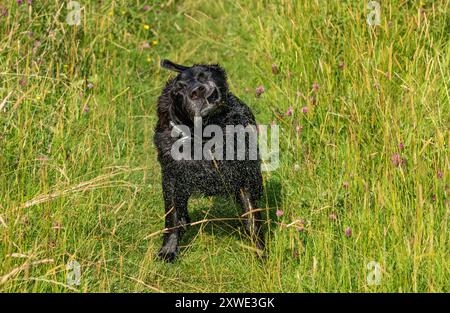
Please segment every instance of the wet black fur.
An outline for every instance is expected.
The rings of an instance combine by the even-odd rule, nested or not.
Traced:
[[[208,160],[174,160],[171,155],[172,144],[179,139],[171,136],[172,127],[170,123],[187,125],[193,128],[193,123],[183,106],[182,100],[174,92],[175,85],[181,74],[168,81],[158,100],[157,106],[158,121],[155,129],[154,142],[158,151],[158,160],[161,166],[162,174],[162,185],[166,217],[165,226],[168,230],[164,233],[163,244],[158,255],[162,258],[172,262],[178,253],[178,245],[182,235],[190,222],[187,205],[189,198],[192,194],[229,196],[235,199],[243,208],[244,213],[258,208],[257,203],[262,194],[262,180],[259,156],[257,160],[212,161]],[[203,117],[203,128],[210,124],[220,125],[225,135],[225,125],[256,126],[255,118],[248,106],[230,92],[227,84],[225,71],[217,65],[195,65],[191,68],[200,68],[210,72],[213,79],[220,91],[221,97],[220,109],[210,116]],[[261,227],[261,217],[259,211],[246,215],[246,229],[259,249],[264,250],[264,242]],[[190,69],[183,66],[183,70]]]

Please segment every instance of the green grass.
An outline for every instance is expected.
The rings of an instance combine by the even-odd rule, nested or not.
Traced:
[[[2,2],[0,9],[8,8],[8,16],[0,16],[0,292],[207,292],[450,292],[449,225],[450,193],[450,16],[449,1],[382,1],[380,27],[367,26],[367,1],[219,1],[199,0],[148,2],[152,9],[143,11],[144,1],[114,1],[80,1],[83,6],[81,26],[70,26],[65,22],[67,11],[63,1],[17,6],[16,1]],[[193,226],[184,238],[181,257],[172,265],[155,259],[162,238],[149,235],[164,228],[160,170],[152,140],[157,95],[171,74],[158,66],[161,57],[185,64],[215,62],[227,69],[231,90],[251,107],[261,125],[275,121],[282,127],[280,165],[276,171],[264,173],[266,192],[260,207],[266,208],[268,257],[265,263],[256,258],[237,220],[220,220]],[[199,198],[189,201],[192,220],[237,217],[241,211],[228,199]],[[66,283],[66,265],[71,259],[81,263],[81,285],[69,287]],[[368,262],[378,261],[382,272],[380,285],[367,285]],[[284,225],[302,219],[304,231]],[[254,89],[261,84],[267,91],[256,99]],[[397,167],[391,158],[398,152],[403,164]],[[273,214],[277,209],[285,211],[281,218]],[[272,74],[272,63],[278,67],[279,74]],[[347,226],[353,231],[349,238],[344,234]],[[292,106],[293,116],[283,115]],[[320,88],[315,92],[311,86],[316,82]]]

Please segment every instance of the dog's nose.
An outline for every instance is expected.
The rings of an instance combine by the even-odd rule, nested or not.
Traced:
[[[190,94],[191,99],[197,99],[204,98],[206,94],[206,87],[202,85],[199,85],[192,90]]]

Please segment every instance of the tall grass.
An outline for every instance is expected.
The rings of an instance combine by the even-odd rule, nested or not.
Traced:
[[[381,1],[381,25],[369,26],[366,21],[368,13],[366,1],[207,1],[82,1],[81,25],[68,26],[66,2],[60,0],[19,5],[14,1],[0,3],[0,290],[4,292],[132,292],[179,291],[202,292],[449,292],[450,122],[450,1]],[[281,128],[280,168],[264,174],[265,195],[259,206],[266,209],[268,257],[264,262],[256,258],[247,238],[241,234],[240,222],[226,219],[239,216],[240,210],[228,199],[194,198],[189,203],[192,220],[215,219],[192,227],[185,236],[180,259],[172,265],[155,259],[161,240],[149,235],[164,228],[160,170],[152,142],[156,99],[170,74],[159,69],[159,58],[168,58],[183,64],[218,62],[227,70],[232,91],[252,108],[260,124],[277,123]],[[81,264],[81,285],[68,285],[66,264],[73,259]],[[378,262],[381,272],[379,284],[368,284],[369,262]],[[255,87],[262,85],[266,92],[255,98]],[[293,115],[285,114],[291,107]]]

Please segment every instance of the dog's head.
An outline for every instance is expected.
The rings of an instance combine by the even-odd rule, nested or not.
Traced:
[[[228,89],[225,71],[217,65],[194,65],[190,67],[176,64],[168,60],[161,60],[161,67],[174,71],[179,73],[172,82],[172,86],[170,93],[176,111],[186,115],[192,122],[196,116],[206,118],[215,114],[222,108]]]

